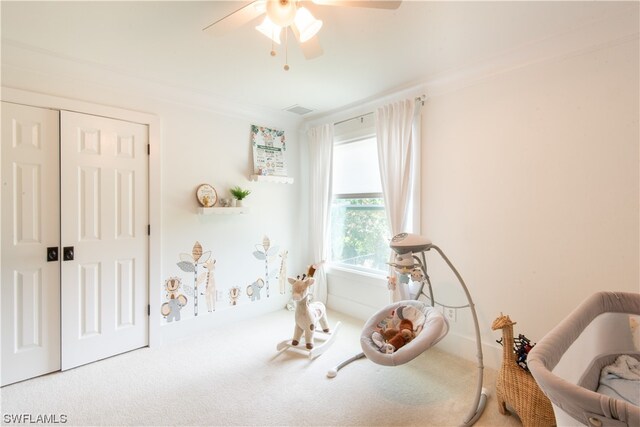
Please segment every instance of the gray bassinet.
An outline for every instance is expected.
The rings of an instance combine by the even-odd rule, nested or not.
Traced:
[[[535,379],[552,403],[558,426],[571,426],[582,425],[593,426],[640,427],[640,408],[625,401],[595,392],[598,387],[601,369],[612,362],[620,355],[625,354],[640,359],[640,354],[634,344],[630,328],[629,315],[640,315],[640,294],[619,292],[599,292],[587,299],[565,319],[540,340],[528,355],[528,365]]]

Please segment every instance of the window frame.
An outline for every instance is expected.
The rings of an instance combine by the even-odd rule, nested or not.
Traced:
[[[340,262],[332,259],[333,243],[332,239],[333,233],[333,225],[330,220],[329,231],[329,258],[328,267],[348,274],[351,273],[366,277],[383,278],[387,276],[387,271]],[[332,211],[335,199],[382,199],[382,211],[386,209],[384,203],[384,195],[381,190],[380,192],[364,193],[332,193],[330,208]],[[343,140],[334,137],[334,147],[350,144],[373,139],[376,143],[376,133],[374,132]],[[377,144],[374,146],[377,152]],[[356,205],[354,209],[359,209]],[[362,209],[367,208],[364,205]]]

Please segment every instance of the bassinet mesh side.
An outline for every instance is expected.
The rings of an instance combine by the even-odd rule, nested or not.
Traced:
[[[569,417],[585,425],[617,426],[615,427],[632,426],[636,427],[640,425],[640,408],[623,401],[606,396],[584,388],[561,377],[552,372],[567,351],[594,320],[601,315],[608,313],[640,314],[640,294],[623,292],[599,292],[588,298],[559,324],[541,339],[528,355],[528,365],[534,377],[543,391],[557,408],[561,409],[564,414],[555,414]],[[610,332],[610,334],[620,333],[619,329]],[[628,350],[633,351],[632,342]],[[583,369],[589,369],[586,365]]]

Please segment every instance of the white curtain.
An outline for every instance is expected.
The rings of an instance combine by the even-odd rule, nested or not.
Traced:
[[[309,206],[310,211],[309,218],[310,225],[309,234],[309,241],[313,263],[325,261],[328,255],[328,232],[332,191],[332,166],[333,150],[334,128],[333,124],[326,124],[310,129],[308,133],[310,190],[309,197],[310,201]],[[314,288],[314,300],[326,303],[328,293],[327,288],[326,275],[322,265],[314,274],[315,283]]]
[[[376,126],[379,166],[386,212],[392,237],[401,232],[418,232],[419,218],[416,213],[419,206],[416,189],[419,183],[419,161],[418,156],[420,143],[419,126],[416,119],[416,104],[414,100],[410,99],[381,107],[376,110]],[[399,283],[390,289],[390,298],[392,302],[409,298],[408,292]]]

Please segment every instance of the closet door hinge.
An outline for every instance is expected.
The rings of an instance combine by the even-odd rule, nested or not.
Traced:
[[[150,155],[150,144],[147,144],[147,154]]]
[[[150,233],[151,229],[150,224],[148,224],[147,233],[148,231],[148,236],[150,236]]]
[[[150,304],[148,304],[148,316],[150,316],[151,311]]]

